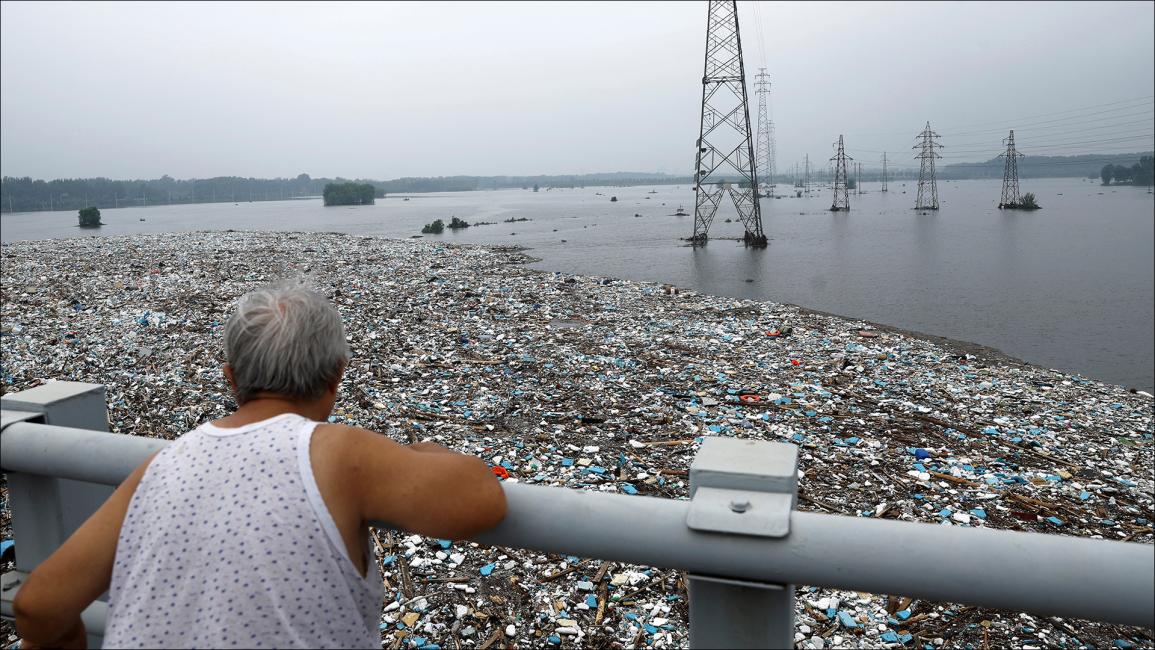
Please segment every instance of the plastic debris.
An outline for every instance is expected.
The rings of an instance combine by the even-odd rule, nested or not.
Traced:
[[[650,284],[536,271],[518,250],[320,233],[211,232],[2,244],[2,389],[24,390],[54,379],[105,383],[111,431],[171,439],[234,408],[221,368],[221,331],[237,296],[278,277],[301,274],[327,294],[342,313],[353,353],[332,420],[377,430],[401,443],[427,439],[484,459],[502,480],[644,496],[687,498],[689,465],[707,435],[786,441],[800,446],[799,510],[1152,543],[1153,402],[1149,395],[1008,359],[993,351],[943,339],[925,340],[878,325],[815,313],[790,305],[717,297]],[[683,647],[689,645],[687,596],[680,572],[377,531],[374,548],[389,586],[380,629],[386,647],[475,647],[508,643],[520,647]],[[1149,638],[1119,626],[974,609],[902,598],[799,586],[796,616],[797,648],[899,645],[908,647],[1111,646],[1118,639],[1149,647]]]

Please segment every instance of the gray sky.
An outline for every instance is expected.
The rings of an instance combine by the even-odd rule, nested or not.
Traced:
[[[691,174],[699,118],[706,1],[670,3],[121,3],[5,2],[0,5],[0,173],[13,176],[122,178],[311,175],[380,178],[439,175],[551,174],[625,170]],[[847,151],[870,168],[886,149],[892,162],[913,166],[910,147],[926,120],[943,136],[945,161],[986,159],[998,152],[1006,127],[1014,128],[1023,151],[1049,154],[1150,150],[1155,89],[1155,3],[758,3],[739,2],[753,120],[757,116],[751,76],[764,64],[772,77],[771,112],[776,128],[779,169],[785,170],[806,153],[822,168],[839,133],[846,135]]]

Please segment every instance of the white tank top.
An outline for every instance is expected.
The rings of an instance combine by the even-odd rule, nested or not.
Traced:
[[[310,439],[317,423],[294,414],[285,414],[242,427],[226,429],[207,423],[175,440],[153,459],[134,494],[120,532],[110,590],[110,610],[103,644],[111,648],[380,648],[379,622],[382,610],[383,587],[375,559],[367,553],[368,575],[363,578],[348,556],[347,548],[317,488],[309,456]]]

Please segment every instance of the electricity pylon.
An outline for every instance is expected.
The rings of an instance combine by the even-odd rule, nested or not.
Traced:
[[[914,157],[921,160],[920,173],[915,209],[939,210],[939,206],[934,159],[942,157],[934,150],[943,146],[937,140],[940,136],[931,130],[928,121],[923,131],[918,136],[920,142],[911,148],[921,149],[919,154]]]
[[[760,68],[760,72],[756,77],[756,94],[758,98],[758,109],[757,132],[755,154],[757,176],[761,184],[767,186],[773,187],[772,125],[768,117],[767,96],[770,86],[769,77],[764,68]]]
[[[835,161],[834,196],[831,211],[848,211],[850,208],[847,186],[847,170],[846,163],[849,158],[845,155],[843,137],[841,134],[837,144],[837,153],[831,160]]]
[[[1002,190],[998,208],[1017,208],[1021,204],[1020,189],[1017,168],[1017,160],[1024,155],[1015,150],[1014,131],[1010,130],[1008,137],[1003,141],[1008,150],[999,157],[1005,157],[1005,161]]]
[[[805,194],[808,198],[810,194],[810,167],[809,163],[808,154],[805,154],[804,163],[804,179]]]
[[[886,152],[883,152],[883,157],[882,162],[883,166],[882,177],[882,183],[881,192],[887,192],[887,163]]]
[[[767,238],[763,232],[759,203],[756,198],[757,182],[746,85],[736,1],[709,0],[708,9],[700,130],[697,146],[695,174],[695,189],[696,195],[693,236],[689,239],[695,246],[707,243],[709,229],[724,195],[729,193],[745,231],[743,239],[747,245],[762,247],[767,246]],[[736,187],[722,175],[728,172],[736,173],[739,179]]]

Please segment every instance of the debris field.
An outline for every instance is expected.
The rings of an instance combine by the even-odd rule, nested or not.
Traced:
[[[702,295],[666,285],[533,271],[524,251],[322,233],[204,233],[4,243],[0,348],[5,393],[58,379],[106,384],[111,431],[171,439],[235,407],[221,373],[223,324],[240,294],[275,279],[299,276],[332,298],[344,320],[353,353],[332,420],[372,429],[401,442],[429,440],[484,458],[503,480],[666,498],[687,498],[689,464],[705,436],[733,436],[790,442],[800,446],[800,510],[1153,543],[1153,400],[1147,394],[1007,359],[996,352],[779,304]],[[679,571],[374,530],[375,546],[387,583],[380,627],[384,648],[607,647],[684,647],[689,643],[686,575]],[[1150,630],[880,595],[798,586],[796,647],[1152,647]],[[4,539],[12,537],[5,493]],[[935,578],[912,573],[911,582]]]

